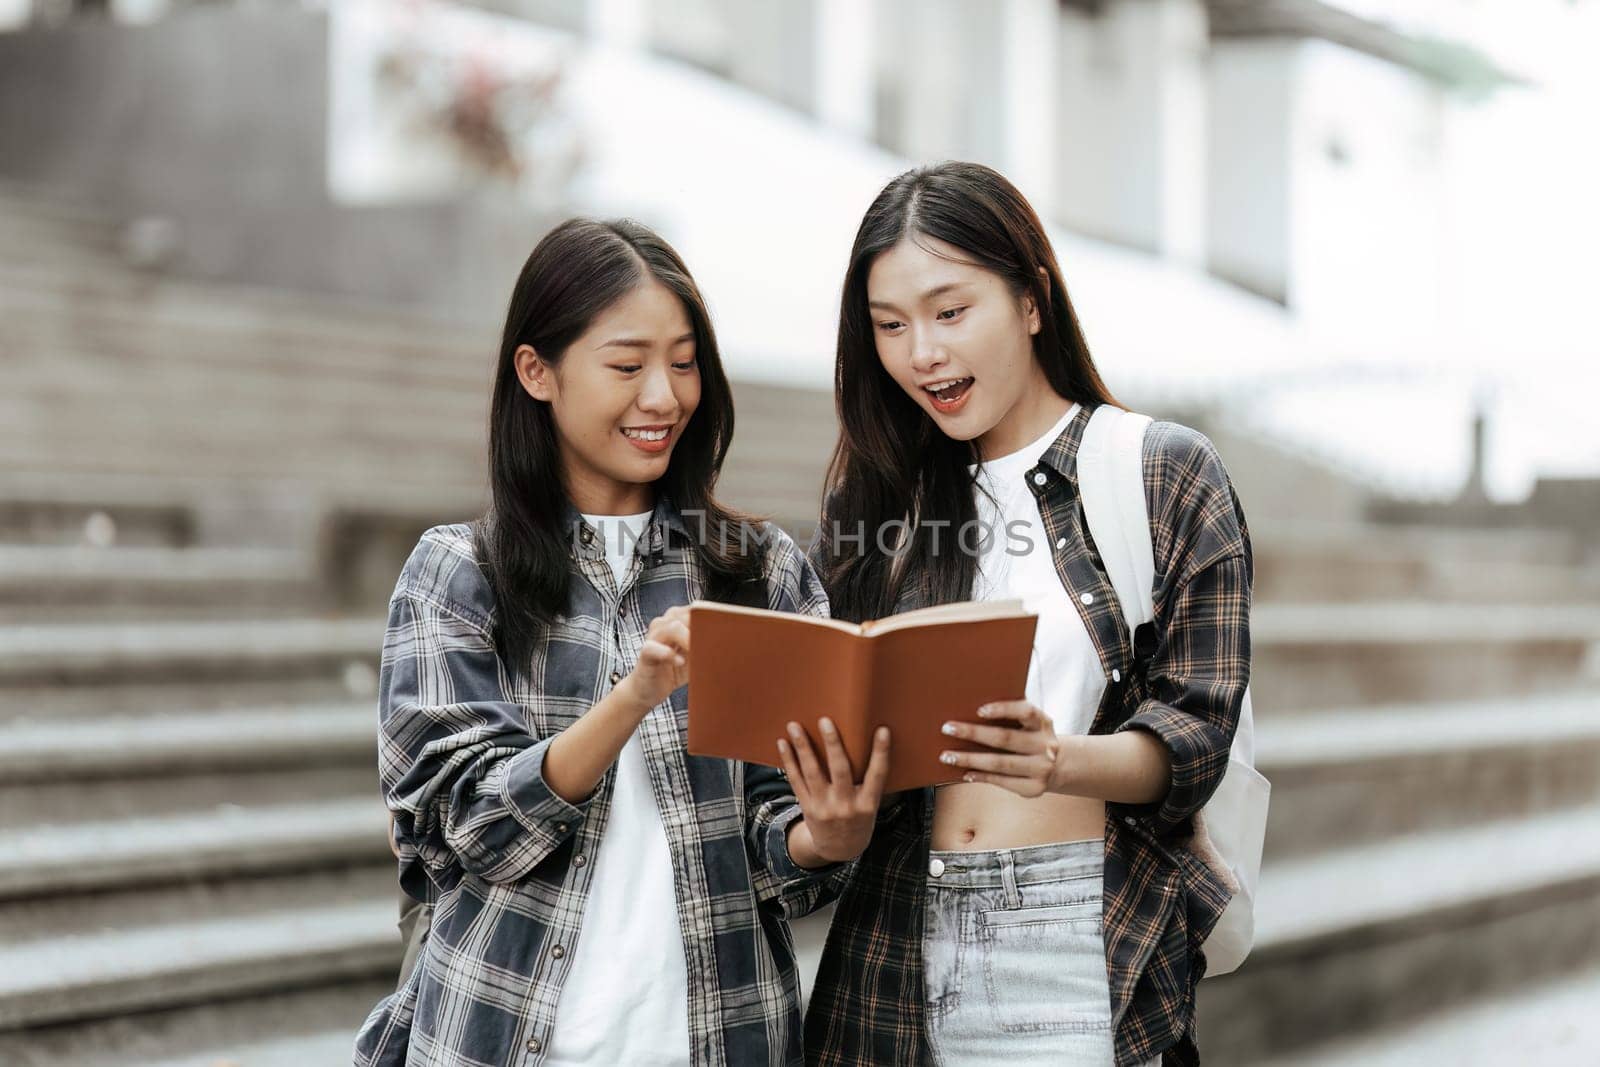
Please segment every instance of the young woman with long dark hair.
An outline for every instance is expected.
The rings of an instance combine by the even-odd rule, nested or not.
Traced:
[[[804,818],[779,772],[685,752],[688,603],[701,596],[812,614],[827,612],[819,580],[791,539],[722,505],[712,492],[733,432],[733,405],[708,314],[684,263],[660,237],[636,223],[569,220],[538,242],[517,280],[506,319],[490,411],[491,510],[480,522],[427,530],[405,565],[392,597],[380,679],[380,773],[405,893],[433,907],[431,925],[402,987],[373,1010],[356,1041],[357,1064],[796,1064],[800,1058],[797,973],[785,918],[814,908],[827,888],[818,871],[855,855],[870,837],[875,796],[863,805],[853,783],[841,782]]]
[[[859,621],[953,600],[1018,597],[1040,618],[1025,700],[982,708],[943,731],[987,746],[987,751],[946,753],[961,783],[891,796],[839,902],[806,1019],[807,1061],[819,1064],[1133,1064],[1198,1062],[1193,1025],[1195,984],[1204,970],[1201,944],[1230,897],[1224,883],[1186,844],[1193,818],[1221,780],[1248,680],[1251,559],[1246,527],[1224,467],[1203,435],[1172,423],[1155,423],[1144,436],[1143,467],[1156,564],[1155,645],[1138,654],[1085,524],[1074,458],[1091,411],[1114,400],[1094,366],[1042,223],[1019,192],[989,167],[950,162],[901,174],[882,191],[862,219],[844,282],[835,380],[841,427],[815,560],[837,617]],[[886,546],[877,531],[910,521],[910,536]]]

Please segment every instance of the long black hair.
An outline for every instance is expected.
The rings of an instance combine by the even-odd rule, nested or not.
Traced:
[[[667,471],[656,484],[681,512],[699,512],[705,517],[685,524],[706,533],[694,543],[710,599],[725,599],[737,584],[761,575],[761,553],[733,530],[752,519],[721,504],[712,492],[733,436],[734,418],[732,396],[705,304],[684,262],[659,234],[631,220],[599,221],[579,218],[561,223],[540,240],[525,262],[512,293],[504,327],[491,402],[488,449],[491,508],[474,526],[475,547],[496,601],[494,636],[501,656],[513,670],[526,670],[540,628],[569,609],[569,584],[573,571],[562,521],[567,497],[551,405],[527,394],[517,376],[515,354],[520,345],[530,345],[546,363],[555,364],[600,313],[649,277],[678,296],[691,323],[701,386],[700,401],[673,450]]]
[[[891,181],[870,205],[857,232],[843,286],[835,374],[836,402],[841,430],[828,472],[821,569],[835,617],[860,621],[890,614],[907,575],[927,573],[938,603],[969,598],[976,573],[976,556],[957,547],[957,533],[977,517],[970,466],[980,461],[977,443],[949,438],[888,374],[878,358],[867,294],[867,277],[876,258],[906,237],[928,236],[950,244],[979,266],[1002,276],[1016,296],[1030,295],[1041,310],[1041,329],[1032,337],[1034,354],[1054,392],[1087,408],[1114,401],[1094,365],[1043,224],[1021,193],[997,171],[975,163],[946,162],[907,171]],[[912,522],[911,538],[895,551],[885,551],[879,533],[902,520]],[[928,527],[931,519],[948,526]]]

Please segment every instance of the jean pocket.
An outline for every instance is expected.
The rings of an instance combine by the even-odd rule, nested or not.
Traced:
[[[1080,902],[988,911],[982,914],[980,938],[988,996],[997,1026],[1004,1032],[1062,1032],[1107,1030],[1111,1025],[1110,997],[1102,933],[1102,901],[1096,899]]]

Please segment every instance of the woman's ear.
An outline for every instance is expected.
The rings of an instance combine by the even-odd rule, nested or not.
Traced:
[[[538,356],[537,352],[530,346],[525,344],[519,346],[515,351],[513,357],[517,375],[524,390],[535,399],[548,402],[554,399],[554,374],[550,366]]]
[[[1038,302],[1030,298],[1027,305],[1028,325],[1030,335],[1037,335],[1042,328],[1041,311]],[[1050,298],[1050,279],[1047,267],[1039,266],[1038,271],[1040,282],[1039,291],[1045,304],[1048,305]]]

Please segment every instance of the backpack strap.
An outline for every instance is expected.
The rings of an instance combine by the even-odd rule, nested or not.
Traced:
[[[1101,558],[1128,625],[1136,661],[1142,669],[1155,651],[1153,587],[1155,574],[1153,550],[1144,485],[1142,441],[1151,419],[1104,403],[1092,412],[1077,453],[1077,481],[1089,533]]]

